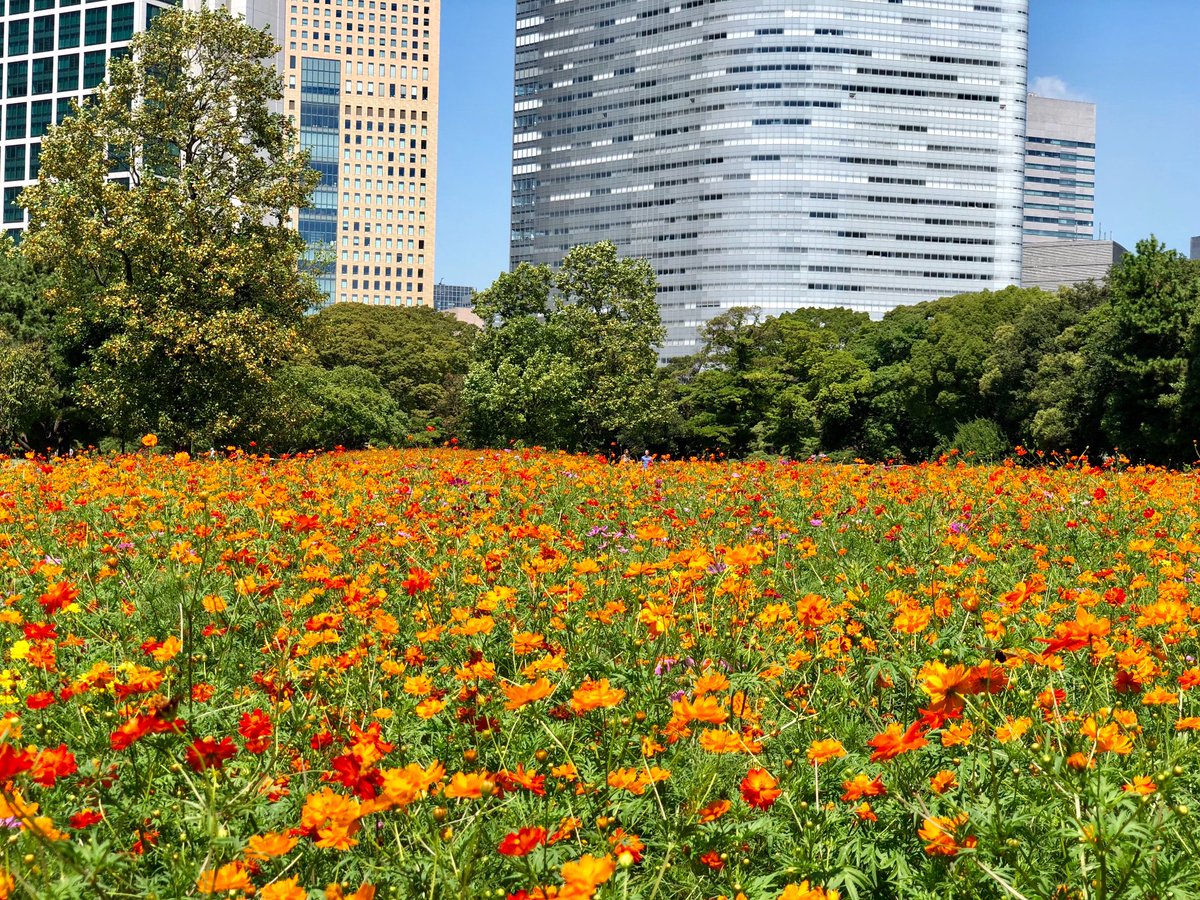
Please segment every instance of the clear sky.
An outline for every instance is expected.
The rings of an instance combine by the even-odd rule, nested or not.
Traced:
[[[1029,87],[1046,96],[1088,100],[1098,105],[1097,219],[1104,233],[1131,249],[1138,240],[1153,234],[1169,246],[1186,252],[1190,235],[1200,235],[1200,55],[1196,51],[1200,28],[1200,0],[1031,0]],[[514,4],[511,0],[443,0],[436,280],[484,288],[507,268],[511,155]]]

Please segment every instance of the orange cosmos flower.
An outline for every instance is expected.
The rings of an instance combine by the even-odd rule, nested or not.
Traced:
[[[1089,716],[1081,726],[1080,733],[1094,741],[1096,752],[1111,752],[1121,755],[1126,755],[1132,752],[1132,742],[1129,737],[1121,733],[1120,727],[1115,721],[1103,726],[1099,726],[1094,716]]]
[[[221,866],[215,871],[204,870],[197,880],[197,888],[201,893],[216,894],[240,890],[250,894],[255,891],[243,863],[233,862]]]
[[[1154,781],[1148,776],[1135,776],[1131,783],[1126,783],[1123,787],[1124,792],[1135,793],[1141,795],[1150,795],[1157,791],[1158,787]]]
[[[331,884],[326,887],[325,892],[325,896],[326,900],[374,900],[376,894],[376,890],[374,886],[368,883],[364,883],[359,889],[352,894],[345,894],[339,884]]]
[[[730,753],[758,753],[762,751],[761,743],[730,731],[721,729],[709,729],[701,733],[699,740],[700,747],[708,752],[719,754]]]
[[[928,742],[925,738],[918,722],[909,727],[907,731],[903,731],[901,725],[894,723],[887,726],[885,732],[877,735],[866,743],[875,749],[870,758],[870,762],[892,759],[901,754],[924,747]]]
[[[624,690],[611,687],[607,678],[596,681],[587,679],[573,694],[570,705],[577,715],[582,715],[592,710],[615,707],[622,701],[626,694]]]
[[[515,684],[502,685],[502,688],[507,698],[505,709],[511,711],[550,696],[553,692],[554,688],[547,678],[543,677],[529,685]]]
[[[959,664],[949,668],[940,662],[934,661],[925,664],[918,676],[921,688],[929,697],[933,711],[956,712],[962,709],[963,704],[962,697],[970,693],[971,680],[965,667]]]
[[[698,811],[698,816],[700,823],[710,823],[717,820],[726,814],[732,806],[731,802],[727,800],[717,800],[705,806]]]
[[[508,834],[499,844],[498,851],[501,855],[523,857],[545,842],[547,835],[546,829],[539,827],[522,828],[517,832]]]
[[[851,779],[843,782],[844,793],[841,799],[845,802],[854,802],[866,797],[886,795],[887,791],[879,777],[872,779],[863,772]]]
[[[290,878],[285,880],[277,881],[264,887],[260,896],[264,900],[307,900],[308,892],[299,885],[297,878]]]
[[[972,694],[995,694],[1003,692],[1008,687],[1008,677],[1007,670],[999,663],[992,661],[985,662],[969,670],[968,675],[969,687],[967,693]]]
[[[445,709],[446,705],[445,701],[432,697],[426,697],[417,704],[414,711],[419,718],[426,720],[430,719],[437,715]]]
[[[974,836],[959,840],[959,831],[967,823],[969,818],[965,812],[953,818],[943,817],[926,818],[919,831],[919,835],[926,843],[925,852],[932,856],[954,857],[960,850],[974,848],[978,842]]]
[[[946,791],[958,786],[958,784],[955,773],[949,770],[942,770],[930,779],[930,785],[933,792],[939,795],[944,794]]]
[[[609,880],[615,870],[615,861],[612,856],[596,857],[588,854],[577,860],[565,863],[562,867],[561,872],[566,888],[579,896],[591,897],[597,888]]]
[[[742,797],[748,805],[765,811],[769,809],[783,793],[778,786],[778,782],[769,772],[761,768],[752,768],[741,782],[740,787]]]
[[[841,894],[834,890],[825,890],[818,886],[810,886],[808,879],[796,884],[790,882],[779,896],[777,900],[839,900]]]
[[[673,713],[685,723],[693,721],[698,721],[710,724],[721,725],[728,719],[728,713],[714,697],[702,696],[691,702],[685,697],[675,701],[672,706]]]
[[[449,798],[481,799],[484,785],[491,783],[484,773],[470,773],[458,772],[453,775],[449,784],[444,791],[444,795]]]
[[[285,855],[293,849],[298,842],[297,838],[286,834],[271,832],[250,837],[243,852],[247,858],[261,861]]]
[[[844,746],[838,741],[830,739],[813,741],[807,751],[807,759],[815,766],[819,766],[833,759],[847,756]]]
[[[154,434],[150,433],[145,435],[141,439],[141,444],[147,448],[152,448],[156,447],[158,443],[158,437]]]
[[[696,680],[693,693],[696,697],[700,697],[707,693],[722,692],[728,689],[730,685],[729,679],[723,674],[717,673],[699,676]]]

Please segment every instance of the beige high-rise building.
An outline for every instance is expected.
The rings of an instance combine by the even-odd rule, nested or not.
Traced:
[[[415,3],[378,0],[281,0],[285,10],[280,34],[285,110],[298,126],[302,146],[310,151],[312,165],[323,174],[310,208],[298,212],[297,226],[325,267],[318,279],[330,302],[360,302],[376,305],[433,306],[433,270],[436,217],[436,177],[440,0]]]

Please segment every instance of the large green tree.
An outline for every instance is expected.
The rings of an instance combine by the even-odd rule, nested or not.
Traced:
[[[63,382],[70,375],[62,354],[54,319],[45,299],[45,291],[51,283],[51,276],[35,268],[14,246],[7,236],[0,238],[0,451],[13,446],[42,450],[58,442],[62,415]]]
[[[981,418],[992,418],[992,406],[979,387],[999,328],[1017,319],[1026,308],[1046,301],[1044,291],[1012,287],[996,292],[986,291],[959,295],[892,310],[856,344],[857,352],[873,371],[872,408],[864,429],[872,437],[867,451],[874,456],[924,457],[950,445],[960,426]]]
[[[620,258],[612,242],[571,249],[556,272],[545,266],[520,265],[477,296],[473,306],[485,323],[462,391],[469,436],[474,443],[495,445],[515,441],[574,449],[598,449],[616,441],[627,443],[644,439],[659,412],[656,402],[656,350],[664,335],[657,305],[655,275],[646,261]]]
[[[463,380],[469,367],[472,344],[479,329],[428,307],[394,307],[344,303],[327,307],[309,320],[306,336],[316,362],[327,370],[354,365],[374,374],[399,407],[409,418],[417,434],[425,434],[425,427],[434,428],[436,434],[454,435],[459,427],[459,403]]]
[[[48,296],[81,360],[76,383],[77,400],[111,433],[124,440],[152,430],[167,443],[186,446],[245,439],[259,428],[272,377],[295,351],[297,328],[304,312],[320,300],[315,284],[298,266],[305,243],[288,221],[294,209],[305,205],[318,177],[297,147],[295,130],[273,106],[282,96],[278,71],[263,63],[277,52],[272,40],[219,8],[198,11],[167,10],[132,41],[130,56],[110,62],[108,81],[77,113],[49,132],[43,143],[39,181],[23,195],[32,221],[22,249],[35,264],[55,266],[59,277]]]
[[[1200,266],[1152,238],[1137,243],[1136,249],[1111,269],[1108,285],[1111,309],[1111,327],[1107,344],[1090,361],[1093,367],[1110,374],[1106,387],[1102,427],[1106,437],[1128,455],[1153,461],[1183,461],[1196,459],[1193,443],[1200,435],[1195,416],[1200,410],[1200,285]]]

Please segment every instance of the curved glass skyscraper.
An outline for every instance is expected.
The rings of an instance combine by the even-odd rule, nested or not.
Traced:
[[[770,315],[803,306],[844,306],[878,315],[893,307],[969,290],[999,289],[1020,281],[1028,0],[518,0],[517,9],[511,262],[557,262],[571,246],[611,238],[625,254],[647,258],[658,271],[667,358],[697,350],[699,325],[732,306],[757,306]]]

